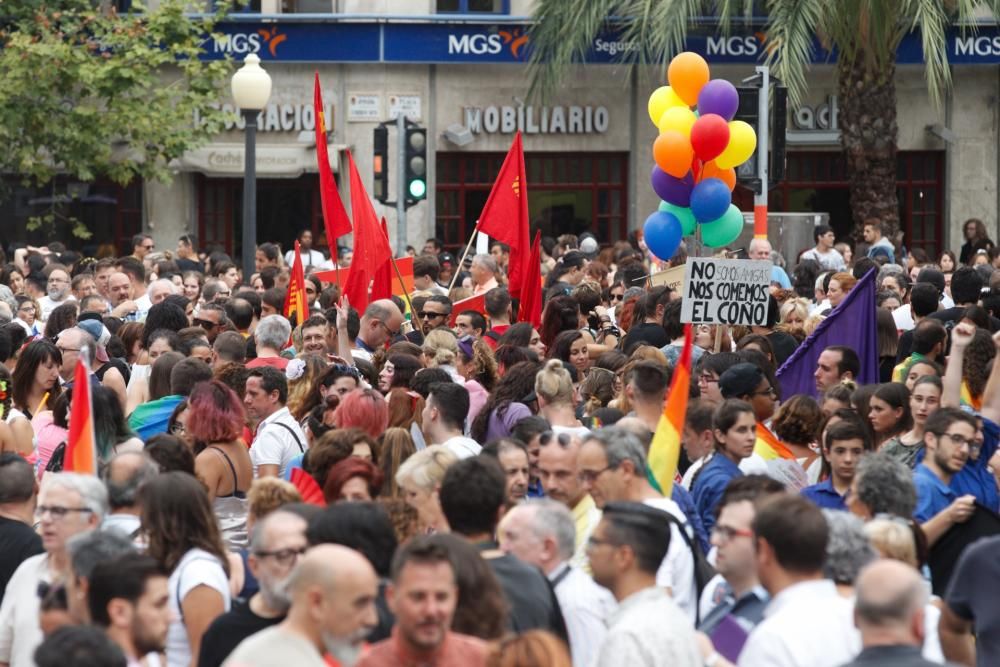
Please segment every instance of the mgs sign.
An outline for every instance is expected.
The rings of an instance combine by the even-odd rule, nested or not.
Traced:
[[[219,54],[241,55],[269,53],[271,57],[277,57],[277,47],[283,42],[287,40],[287,35],[281,34],[276,26],[269,29],[260,29],[255,31],[230,33],[221,34],[207,40],[211,45],[212,53]]]
[[[757,35],[747,35],[743,36],[732,36],[708,37],[706,47],[706,55],[710,56],[714,55],[729,56],[754,56],[761,52],[761,38]]]

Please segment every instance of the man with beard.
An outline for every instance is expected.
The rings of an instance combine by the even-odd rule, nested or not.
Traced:
[[[248,566],[260,585],[260,590],[246,602],[235,603],[232,609],[215,619],[203,636],[198,662],[199,667],[218,667],[244,639],[284,620],[290,602],[285,593],[285,584],[300,555],[306,551],[306,520],[293,513],[278,510],[269,514],[255,525],[251,537]]]
[[[375,644],[364,658],[358,663],[358,667],[386,667],[399,665],[458,666],[477,667],[485,664],[486,646],[480,639],[454,632],[450,630],[458,599],[458,587],[449,551],[443,544],[434,542],[425,537],[418,537],[399,549],[392,562],[392,582],[387,590],[388,605],[397,618],[391,637]]]
[[[52,311],[61,304],[73,300],[70,290],[71,284],[69,274],[66,268],[61,265],[53,264],[48,267],[47,292],[38,302],[41,309],[40,319],[47,320]]]
[[[104,631],[111,640],[120,647],[131,667],[140,665],[145,656],[162,653],[165,649],[167,633],[171,618],[167,574],[153,557],[131,553],[97,565],[91,573],[87,602],[92,622]]]
[[[377,622],[375,603],[378,583],[377,575],[367,559],[356,551],[339,545],[323,544],[309,549],[296,566],[288,579],[286,590],[291,602],[287,617],[281,623],[261,631],[243,641],[223,665],[231,667],[325,667],[324,654],[328,653],[344,667],[351,667],[356,663],[365,639]]]
[[[918,464],[914,470],[917,503],[914,518],[925,532],[929,546],[933,544],[956,523],[963,523],[971,517],[975,509],[975,497],[971,495],[959,496],[950,486],[953,476],[961,470],[968,460],[970,451],[973,446],[977,430],[975,418],[959,408],[943,407],[934,412],[926,421],[924,440],[926,455],[922,463]]]

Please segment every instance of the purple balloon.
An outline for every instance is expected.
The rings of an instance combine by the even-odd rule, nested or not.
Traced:
[[[723,117],[727,122],[732,120],[739,108],[739,96],[736,88],[728,81],[721,79],[714,79],[705,84],[698,95],[698,111],[702,116],[706,114],[716,114]]]
[[[694,186],[693,175],[689,171],[684,177],[679,179],[661,170],[658,166],[654,166],[651,175],[651,184],[658,197],[663,200],[680,207],[689,207],[691,193]]]

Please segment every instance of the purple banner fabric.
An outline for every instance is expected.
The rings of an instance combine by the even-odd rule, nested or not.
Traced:
[[[845,345],[855,350],[860,360],[860,375],[855,379],[859,385],[877,383],[879,379],[878,352],[876,330],[875,282],[876,270],[872,269],[860,280],[844,299],[786,361],[777,372],[777,377],[780,382],[782,397],[787,398],[799,394],[817,396],[814,374],[819,356],[825,348],[835,345]]]

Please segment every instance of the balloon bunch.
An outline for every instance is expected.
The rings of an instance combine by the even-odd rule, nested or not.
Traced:
[[[673,58],[667,72],[669,85],[657,88],[648,99],[648,113],[660,132],[653,144],[654,165],[651,176],[652,187],[662,201],[658,211],[648,217],[643,228],[646,245],[656,257],[666,261],[674,255],[683,236],[694,234],[697,224],[701,225],[703,243],[710,247],[722,247],[734,241],[743,229],[743,215],[732,202],[732,191],[736,184],[736,167],[750,158],[756,147],[756,132],[748,123],[733,119],[739,107],[738,90],[724,79],[710,80],[709,66],[701,56],[685,51]]]

